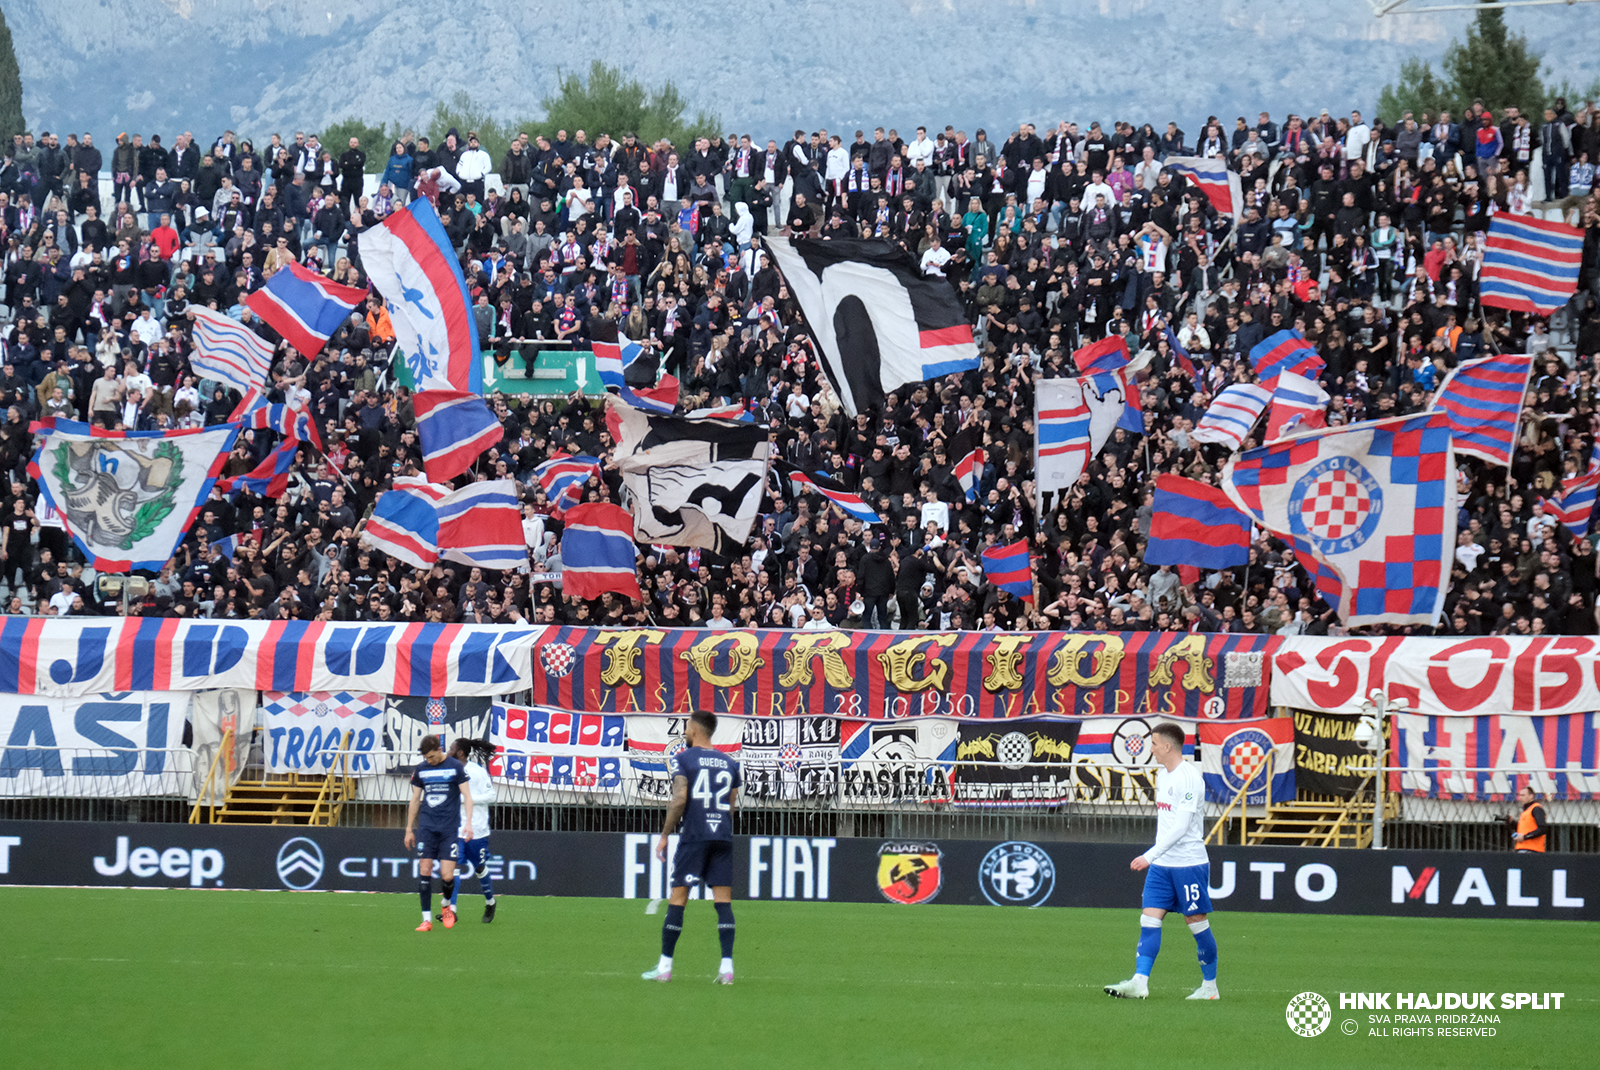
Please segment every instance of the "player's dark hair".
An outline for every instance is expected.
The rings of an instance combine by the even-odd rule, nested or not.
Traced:
[[[1164,722],[1153,728],[1153,735],[1159,735],[1164,737],[1181,750],[1185,740],[1185,733],[1181,726],[1172,722]]]
[[[717,721],[716,715],[708,711],[695,711],[690,716],[689,720],[702,728],[709,739],[714,737]]]
[[[421,741],[419,745],[419,753],[425,756],[441,748],[441,744],[440,738],[435,735],[426,735]]]
[[[486,764],[494,757],[495,747],[489,740],[458,737],[451,742],[450,755],[463,760],[475,761],[481,764]]]

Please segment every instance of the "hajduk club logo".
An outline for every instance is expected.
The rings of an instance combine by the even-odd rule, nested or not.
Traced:
[[[1299,1036],[1310,1038],[1318,1036],[1328,1028],[1332,1017],[1332,1008],[1328,1001],[1318,993],[1307,991],[1298,994],[1289,1001],[1286,1011],[1286,1020],[1290,1029]]]
[[[1291,533],[1310,541],[1316,550],[1329,556],[1351,552],[1365,543],[1375,532],[1383,510],[1383,495],[1379,481],[1357,461],[1348,457],[1330,457],[1313,466],[1295,484],[1288,505],[1288,516]]]

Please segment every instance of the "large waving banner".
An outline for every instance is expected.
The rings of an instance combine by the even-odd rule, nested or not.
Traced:
[[[742,715],[881,719],[932,716],[975,718],[1124,716],[1205,719],[1258,718],[1267,713],[1267,661],[1281,640],[1277,636],[1132,633],[870,632],[628,629],[608,630],[554,627],[539,641],[533,688],[536,701],[561,708],[623,713],[685,713],[698,709]]]
[[[147,693],[137,694],[105,694],[73,699],[28,698],[0,694],[0,797],[33,795],[99,797],[188,794],[192,786],[191,757],[182,740],[190,699],[188,693]]]
[[[1510,802],[1523,784],[1547,798],[1575,800],[1600,798],[1600,763],[1597,759],[1597,742],[1600,738],[1600,714],[1588,713],[1536,717],[1514,713],[1473,717],[1441,717],[1400,713],[1391,725],[1391,765],[1407,771],[1390,773],[1390,790],[1443,799]]]
[[[527,687],[532,677],[531,652],[542,628],[410,623],[385,624],[290,621],[216,621],[145,618],[75,619],[8,617],[0,625],[0,693],[65,696],[130,691],[200,690],[237,687],[266,691],[374,691],[392,695],[439,696],[493,696]]]
[[[1600,711],[1600,637],[1586,636],[1492,637],[1285,638],[1273,657],[1271,699],[1274,705],[1333,713],[1358,713],[1360,702],[1375,690],[1386,691],[1391,699],[1404,699],[1411,712],[1439,716],[1467,716],[1490,710],[1529,715],[1559,715]]]

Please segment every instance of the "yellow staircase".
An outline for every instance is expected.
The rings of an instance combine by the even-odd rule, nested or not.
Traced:
[[[1371,846],[1373,802],[1367,795],[1371,778],[1367,777],[1351,798],[1307,795],[1281,802],[1269,802],[1261,817],[1249,819],[1239,798],[1219,816],[1205,842],[1222,844],[1231,840],[1247,845],[1266,845],[1364,849]],[[1395,794],[1384,792],[1384,820],[1389,821],[1399,819],[1399,800]],[[1228,823],[1234,805],[1239,805],[1237,834]]]
[[[242,779],[229,787],[220,807],[206,807],[197,802],[191,813],[190,823],[337,826],[343,805],[354,796],[355,782],[349,775],[349,748],[354,734],[347,731],[330,772],[325,775],[263,773],[259,779]],[[213,787],[218,771],[214,761],[198,798],[202,801],[214,797]],[[219,757],[229,746],[231,731],[219,749]]]

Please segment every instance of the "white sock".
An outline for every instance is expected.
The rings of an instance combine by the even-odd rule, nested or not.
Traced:
[[[672,956],[662,955],[658,961],[658,972],[670,972],[672,965]]]
[[[425,922],[429,922],[432,920],[431,911],[427,910],[421,910],[422,920]]]
[[[495,897],[491,895],[485,897],[485,906],[493,906],[495,902]]]
[[[723,957],[720,963],[719,972],[730,975],[733,971],[733,961],[731,957]]]
[[[1132,979],[1147,984],[1149,979],[1149,975],[1140,973],[1135,973]]]

